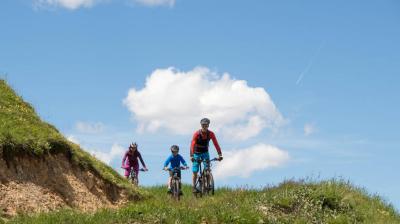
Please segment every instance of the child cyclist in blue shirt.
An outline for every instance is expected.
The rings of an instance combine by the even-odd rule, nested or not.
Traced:
[[[182,163],[184,167],[184,169],[188,169],[189,168],[186,163],[182,156],[179,153],[179,147],[176,145],[172,145],[170,149],[172,154],[167,159],[164,164],[164,170],[171,170],[169,171],[168,188],[168,193],[171,193],[171,184],[172,176],[173,174],[172,169],[177,168],[180,168],[180,165]],[[178,175],[180,179],[181,177],[181,173],[180,169],[178,171]],[[168,167],[168,164],[170,164],[170,167]]]

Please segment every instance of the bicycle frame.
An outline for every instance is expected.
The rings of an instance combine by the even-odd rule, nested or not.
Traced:
[[[211,162],[214,161],[219,161],[218,158],[213,158],[215,159],[208,160],[206,161],[207,165],[207,168],[202,169],[202,163],[205,161],[201,159],[196,160],[199,164],[199,173],[196,181],[195,186],[198,192],[197,191],[196,196],[198,196],[202,197],[203,194],[208,194],[210,190],[213,195],[214,193],[214,185],[213,183],[212,188],[211,190],[209,185],[208,181],[210,180],[204,179],[211,175],[212,178],[211,169]],[[207,174],[205,174],[205,172],[210,172]]]
[[[131,168],[129,178],[130,178],[133,185],[136,186],[138,185],[138,178],[136,174],[136,173],[133,168]],[[138,170],[140,171],[146,171],[142,168],[140,169]]]
[[[171,197],[179,201],[180,199],[180,191],[181,179],[178,175],[178,171],[180,170],[184,170],[187,168],[181,167],[176,167],[172,169],[170,168],[167,170],[165,171],[171,171],[173,174],[170,185],[171,185],[171,188],[172,192]]]

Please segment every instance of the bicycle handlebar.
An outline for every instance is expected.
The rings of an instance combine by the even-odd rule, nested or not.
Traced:
[[[128,169],[133,170],[133,167],[123,166],[120,167],[123,169]],[[138,171],[146,172],[147,170],[143,168],[140,168]]]
[[[181,170],[185,170],[189,168],[183,167],[178,167],[180,168],[176,167],[175,168],[171,168],[173,169],[169,168],[167,170],[163,169],[163,170],[168,171]]]
[[[214,158],[210,160],[206,160],[206,162],[220,161],[219,158]],[[200,163],[204,161],[205,160],[200,159],[196,159],[198,160],[194,160]]]

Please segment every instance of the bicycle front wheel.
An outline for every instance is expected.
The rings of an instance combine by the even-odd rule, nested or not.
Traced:
[[[202,192],[203,186],[202,177],[198,177],[195,187],[195,192],[193,192],[196,197],[196,198],[201,197],[202,197]]]
[[[172,195],[174,199],[179,201],[180,199],[180,192],[179,194],[180,190],[179,181],[175,179],[174,179],[172,184],[173,188]]]
[[[134,186],[138,186],[138,181],[137,177],[132,177],[131,182]]]
[[[208,186],[209,192],[212,194],[210,195],[214,195],[214,181],[213,176],[211,172],[209,172],[208,179]]]
[[[208,179],[205,171],[202,176],[201,192],[203,195],[208,194]]]

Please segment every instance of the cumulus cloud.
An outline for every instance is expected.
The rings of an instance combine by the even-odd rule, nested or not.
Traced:
[[[175,0],[134,0],[134,2],[147,6],[153,7],[156,6],[167,6],[171,7],[174,6],[175,2]]]
[[[315,133],[316,129],[315,125],[313,124],[305,124],[304,127],[304,134],[305,136],[309,136],[314,133]]]
[[[276,130],[285,122],[283,117],[264,88],[249,86],[246,81],[233,79],[228,73],[224,73],[222,76],[212,72],[206,67],[198,67],[185,73],[172,68],[155,70],[146,80],[144,88],[140,89],[131,88],[123,102],[137,121],[139,132],[155,132],[163,128],[176,134],[190,134],[199,127],[199,121],[203,116],[211,119],[211,129],[217,131],[234,140],[244,140],[257,135],[266,128]]]
[[[34,4],[35,8],[55,8],[60,7],[65,8],[71,10],[75,10],[81,8],[88,8],[93,7],[93,6],[102,2],[107,2],[116,1],[114,0],[34,0]],[[173,7],[175,3],[175,0],[125,0],[127,1],[131,1],[138,4],[151,7],[162,6],[166,6]]]
[[[40,8],[47,7],[62,7],[70,10],[74,10],[82,7],[87,8],[91,7],[100,2],[105,0],[35,0],[34,2],[35,6]]]
[[[95,134],[103,132],[105,128],[105,126],[103,123],[99,122],[94,123],[82,122],[80,121],[75,124],[75,129],[81,133],[90,134]]]
[[[226,178],[234,176],[249,177],[253,172],[258,171],[264,170],[269,168],[276,167],[280,166],[286,163],[290,159],[288,152],[282,150],[274,146],[263,144],[258,144],[251,147],[243,149],[230,151],[224,151],[224,160],[217,164],[213,171],[214,176],[218,178]]]
[[[125,148],[118,144],[113,144],[110,150],[111,151],[106,152],[94,150],[89,150],[87,151],[93,155],[93,156],[107,164],[110,165],[111,161],[112,161],[116,158],[118,158],[122,159],[123,156],[125,152]]]

